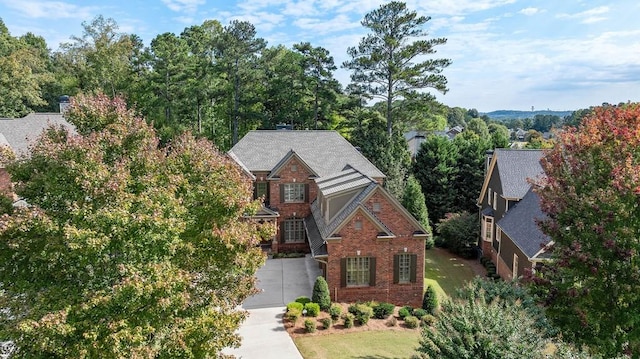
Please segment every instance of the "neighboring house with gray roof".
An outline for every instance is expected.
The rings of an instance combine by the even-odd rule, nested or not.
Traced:
[[[511,278],[521,276],[527,268],[532,268],[536,262],[545,257],[544,253],[539,253],[542,244],[548,242],[536,224],[536,219],[542,219],[538,198],[531,190],[530,180],[542,175],[543,171],[540,162],[543,154],[542,150],[520,149],[498,149],[488,152],[485,179],[477,203],[480,212],[481,224],[481,236],[479,243],[484,256],[488,257],[496,264],[497,272],[504,278]],[[533,247],[537,249],[534,253]]]
[[[428,233],[401,204],[381,186],[386,176],[336,131],[272,131],[251,131],[229,151],[229,155],[247,172],[254,182],[254,197],[263,199],[263,207],[254,218],[274,223],[278,233],[266,243],[272,252],[309,252],[319,264],[328,283],[334,301],[361,301],[372,300],[419,306],[422,300],[424,263],[424,242]]]
[[[8,146],[18,157],[25,156],[29,156],[29,146],[34,143],[44,130],[50,126],[63,126],[73,131],[74,127],[66,121],[60,113],[32,113],[22,118],[0,118],[0,146]],[[0,165],[0,192],[7,194],[11,194],[11,179],[1,163]]]

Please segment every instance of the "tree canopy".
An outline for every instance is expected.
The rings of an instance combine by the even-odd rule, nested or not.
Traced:
[[[396,100],[407,99],[418,95],[419,91],[430,87],[445,94],[447,81],[442,72],[452,62],[448,59],[423,59],[427,55],[436,53],[435,47],[446,43],[446,38],[420,39],[428,35],[421,27],[431,19],[426,16],[418,16],[416,12],[408,9],[404,2],[391,1],[366,14],[361,24],[372,32],[360,40],[359,46],[347,48],[347,53],[352,59],[343,63],[343,67],[352,71],[351,80],[371,96],[383,99],[386,103],[385,114],[388,135],[392,135],[394,118],[393,104]]]
[[[557,145],[546,152],[541,162],[546,176],[535,184],[541,200],[541,207],[548,217],[542,224],[542,229],[553,241],[552,253],[553,265],[544,266],[533,278],[533,283],[545,301],[549,318],[562,330],[564,335],[580,344],[587,344],[607,357],[622,353],[640,353],[640,254],[640,214],[638,207],[640,196],[640,104],[633,104],[595,108],[584,117],[577,128],[570,127],[557,134]]]
[[[16,347],[13,357],[93,357],[116,358],[147,357],[216,357],[222,348],[240,344],[236,331],[246,315],[236,307],[255,291],[253,273],[263,262],[263,255],[256,245],[267,229],[241,218],[258,207],[251,199],[250,181],[234,163],[216,150],[210,142],[186,134],[178,136],[166,147],[161,147],[153,129],[131,111],[122,100],[101,95],[94,97],[77,96],[66,116],[77,127],[78,135],[59,128],[50,128],[31,149],[31,157],[11,163],[7,167],[16,182],[16,192],[30,204],[0,220],[0,319],[3,323],[0,335],[13,341]]]

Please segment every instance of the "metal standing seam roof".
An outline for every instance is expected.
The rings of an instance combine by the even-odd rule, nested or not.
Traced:
[[[501,149],[496,149],[494,153],[502,187],[502,196],[505,198],[523,198],[531,186],[526,179],[530,178],[534,178],[544,173],[540,163],[543,154],[543,150]]]
[[[550,242],[550,237],[543,233],[536,223],[537,220],[544,220],[546,217],[545,213],[541,210],[539,198],[535,192],[530,189],[518,203],[506,213],[504,217],[497,222],[497,226],[513,241],[528,258],[533,258],[542,248],[546,244]]]
[[[16,119],[10,118],[0,118],[0,132],[4,137],[6,141],[18,156],[24,156],[29,155],[29,145],[35,141],[40,136],[44,130],[52,125],[61,125],[70,130],[75,132],[75,127],[66,121],[61,113],[32,113],[24,117]]]
[[[323,195],[327,196],[347,190],[365,186],[371,183],[375,183],[375,181],[369,177],[363,174],[355,168],[348,166],[346,169],[333,175],[325,177],[319,178],[315,180],[319,190]]]
[[[328,176],[340,172],[348,165],[356,168],[364,174],[373,178],[382,178],[387,177],[336,131],[298,130],[257,130],[248,132],[229,152],[247,168],[253,172],[265,171],[270,172],[290,151],[294,151],[312,169],[321,177]]]

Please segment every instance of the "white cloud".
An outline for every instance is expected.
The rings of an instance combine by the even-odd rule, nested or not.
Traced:
[[[162,0],[163,3],[171,10],[176,12],[195,13],[199,5],[205,4],[206,0]]]
[[[515,3],[517,0],[461,0],[457,1],[445,0],[436,0],[430,1],[416,0],[408,1],[408,7],[414,9],[420,9],[428,15],[440,14],[449,15],[458,15],[487,10]]]
[[[534,15],[540,12],[540,9],[532,7],[528,7],[519,11],[519,13],[525,15],[529,16]]]
[[[283,21],[285,20],[285,16],[281,14],[265,12],[252,12],[254,13],[249,13],[234,15],[230,15],[228,19],[229,21],[234,20],[238,20],[245,21],[249,22],[254,25],[258,32],[258,36],[262,36],[260,34],[261,31],[269,32],[275,28],[283,25]]]
[[[572,14],[567,14],[565,13],[559,14],[555,17],[562,18],[577,19],[581,21],[581,23],[590,24],[607,20],[607,17],[602,16],[606,14],[611,10],[608,6],[600,6],[585,11]]]
[[[92,6],[81,6],[59,1],[44,1],[30,0],[16,1],[6,0],[1,2],[6,6],[20,13],[24,16],[30,18],[44,18],[53,19],[74,18],[85,19],[93,17],[99,8]]]
[[[294,21],[293,24],[298,27],[305,30],[312,31],[319,34],[325,34],[333,32],[342,31],[349,29],[361,27],[359,21],[353,21],[347,16],[341,13],[332,19],[310,18],[301,18]]]

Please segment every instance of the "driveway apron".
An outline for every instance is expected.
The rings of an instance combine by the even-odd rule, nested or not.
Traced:
[[[263,267],[258,270],[256,274],[258,281],[257,286],[261,292],[243,302],[242,308],[249,311],[249,317],[241,326],[238,333],[242,338],[241,348],[224,350],[224,354],[232,354],[239,358],[250,359],[254,358],[267,359],[303,359],[284,327],[282,321],[286,304],[301,296],[311,297],[314,281],[321,273],[316,262],[308,255],[304,258],[268,259]]]

